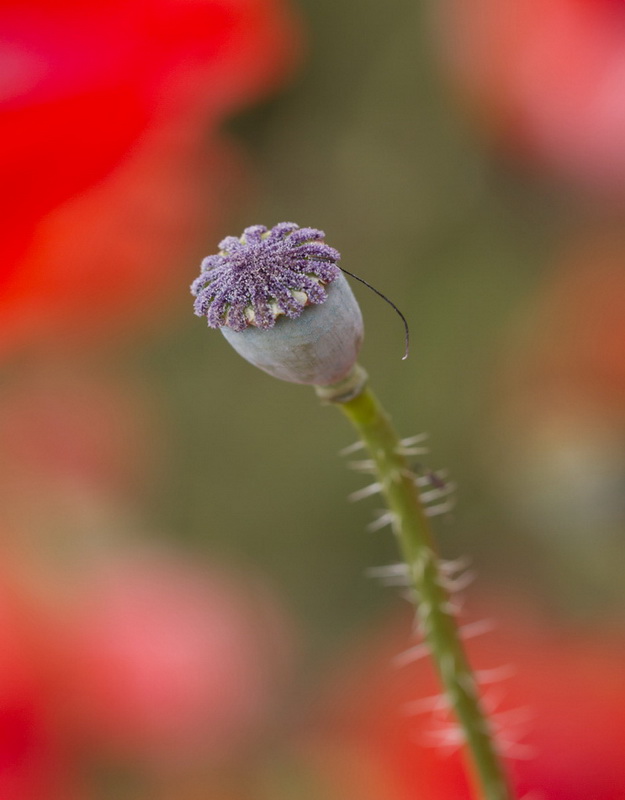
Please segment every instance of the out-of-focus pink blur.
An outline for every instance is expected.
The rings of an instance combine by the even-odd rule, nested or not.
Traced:
[[[109,381],[62,379],[53,371],[50,377],[29,383],[4,401],[0,434],[3,515],[0,530],[3,554],[0,587],[0,795],[7,800],[51,800],[90,797],[95,785],[80,778],[90,764],[126,765],[155,784],[159,792],[173,780],[200,773],[204,787],[211,784],[213,773],[264,738],[276,723],[282,691],[289,678],[293,639],[287,613],[262,579],[251,572],[192,559],[170,548],[157,546],[136,523],[132,503],[149,460],[145,402]]]
[[[625,7],[621,0],[527,0],[521,3],[509,0],[447,0],[441,4],[439,22],[444,57],[462,102],[490,136],[506,149],[534,160],[541,167],[546,167],[569,181],[622,200],[625,195]]]
[[[166,766],[227,757],[253,735],[267,730],[278,688],[283,689],[289,658],[289,635],[282,610],[268,591],[253,575],[230,575],[224,568],[205,569],[162,554],[141,554],[99,561],[94,570],[83,573],[72,612],[63,616],[63,625],[71,655],[68,675],[73,690],[70,702],[79,724],[84,724],[85,734],[99,748],[148,760],[160,770]]]
[[[283,613],[271,594],[254,576],[233,573],[221,567],[204,568],[166,552],[140,548],[85,554],[84,547],[71,566],[32,564],[12,558],[0,579],[0,604],[3,650],[0,666],[0,789],[7,800],[56,797],[56,782],[73,781],[90,762],[128,763],[150,775],[166,776],[181,770],[203,770],[228,760],[268,727],[277,706],[277,690],[288,676],[290,637]]]

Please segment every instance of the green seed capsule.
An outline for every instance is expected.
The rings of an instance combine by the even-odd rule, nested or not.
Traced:
[[[329,385],[340,382],[354,366],[364,337],[363,321],[359,306],[347,281],[340,273],[326,288],[327,297],[323,303],[307,306],[297,318],[279,317],[272,328],[266,329],[250,326],[238,332],[227,326],[221,328],[223,335],[240,355],[248,361],[276,378],[300,384]]]

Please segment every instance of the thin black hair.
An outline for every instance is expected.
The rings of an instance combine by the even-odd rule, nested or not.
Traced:
[[[357,280],[369,288],[383,299],[392,307],[402,320],[404,327],[404,334],[405,344],[404,355],[402,356],[402,360],[406,360],[409,354],[410,336],[408,323],[404,315],[392,301],[385,295],[365,280],[343,268],[344,267],[339,267],[342,272]]]

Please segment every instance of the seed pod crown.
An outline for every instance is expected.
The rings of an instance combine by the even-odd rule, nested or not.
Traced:
[[[257,225],[246,228],[241,237],[227,237],[219,245],[219,253],[205,258],[202,263],[200,276],[191,284],[191,292],[195,296],[194,311],[199,316],[206,316],[209,327],[217,328],[227,327],[235,331],[242,331],[251,326],[263,329],[272,328],[280,315],[292,318],[298,318],[307,305],[324,303],[327,296],[325,286],[340,276],[340,270],[337,264],[341,254],[324,242],[325,232],[312,228],[301,228],[294,223],[282,222],[270,229]]]

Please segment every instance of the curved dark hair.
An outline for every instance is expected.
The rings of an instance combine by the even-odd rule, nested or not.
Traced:
[[[366,281],[358,276],[339,266],[342,272],[357,280],[365,285],[388,303],[392,307],[402,320],[404,327],[404,337],[405,341],[404,354],[401,359],[404,360],[409,356],[410,335],[408,323],[404,315],[390,299]]]

